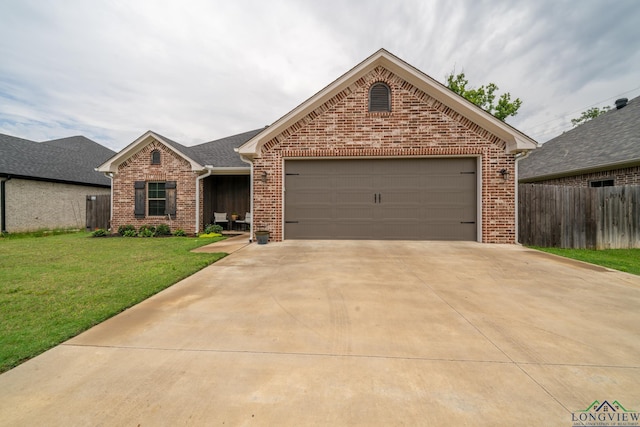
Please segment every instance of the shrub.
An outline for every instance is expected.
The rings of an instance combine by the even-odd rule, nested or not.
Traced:
[[[151,237],[155,236],[155,232],[156,230],[154,226],[150,225],[146,224],[148,225],[142,225],[138,230],[138,235],[141,237]]]
[[[135,229],[128,229],[124,231],[122,235],[124,237],[137,237],[138,234]]]
[[[218,234],[222,232],[223,228],[222,226],[215,224],[210,224],[205,227],[204,232],[206,234],[216,233]]]
[[[108,235],[108,234],[107,230],[103,229],[97,229],[91,233],[92,237],[104,237]]]
[[[180,229],[176,229],[175,233],[174,231],[174,236],[182,237],[186,236],[186,232],[184,230]]]
[[[124,236],[126,231],[134,231],[135,233],[136,229],[135,226],[131,224],[127,224],[125,225],[120,225],[118,228],[118,234]],[[130,237],[132,236],[128,236],[126,237]]]
[[[171,234],[170,229],[170,227],[166,224],[159,224],[156,228],[155,230],[156,236],[164,236],[169,235]]]
[[[140,237],[153,237],[155,236],[155,232],[150,228],[145,228],[141,227],[139,232],[138,235]]]
[[[221,234],[217,233],[205,233],[201,234],[197,237],[204,238],[208,238],[221,237]]]

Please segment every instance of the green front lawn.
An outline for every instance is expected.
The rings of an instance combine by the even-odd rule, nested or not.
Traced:
[[[39,237],[0,237],[0,372],[3,372],[141,301],[223,257],[223,253],[190,253],[192,249],[222,239],[177,237],[165,238],[92,238],[87,232]]]
[[[620,249],[598,250],[574,249],[544,248],[534,247],[534,249],[594,264],[638,275],[640,275],[640,249]]]

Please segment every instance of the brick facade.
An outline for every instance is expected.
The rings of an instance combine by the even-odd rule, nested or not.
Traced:
[[[596,181],[614,179],[614,186],[635,185],[640,185],[640,166],[631,167],[597,172],[559,178],[535,182],[536,184],[555,185],[573,186],[580,187],[588,187],[592,181]]]
[[[505,142],[384,68],[378,66],[262,146],[261,156],[254,159],[254,228],[270,230],[272,240],[280,242],[283,238],[283,169],[286,158],[343,158],[358,157],[381,158],[389,157],[470,156],[481,158],[481,180],[482,218],[478,218],[482,225],[482,241],[489,243],[515,243],[515,201],[514,156],[505,153]],[[384,82],[391,88],[392,104],[391,112],[368,113],[368,95],[370,86],[377,82]],[[509,172],[505,180],[499,172],[503,168]],[[263,172],[267,172],[267,183],[262,181]]]
[[[111,228],[114,233],[120,225],[132,224],[137,228],[146,224],[154,225],[163,224],[168,224],[172,232],[179,228],[190,234],[195,234],[196,191],[195,187],[197,174],[192,171],[189,162],[161,143],[154,140],[120,164],[118,170],[113,179],[113,213]],[[135,192],[134,185],[135,181],[155,182],[176,181],[176,202],[177,209],[175,217],[171,218],[167,216],[148,216],[148,201],[145,208],[145,218],[136,218],[134,214],[135,198]],[[151,164],[151,152],[155,149],[159,150],[161,154],[160,164]],[[202,207],[202,185],[201,181],[200,202]]]

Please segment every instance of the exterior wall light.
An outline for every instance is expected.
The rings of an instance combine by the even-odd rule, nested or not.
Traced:
[[[266,183],[268,178],[268,173],[265,171],[263,171],[262,174],[261,179],[263,183]]]
[[[503,179],[506,180],[508,179],[508,175],[510,174],[508,170],[503,168],[499,172]]]

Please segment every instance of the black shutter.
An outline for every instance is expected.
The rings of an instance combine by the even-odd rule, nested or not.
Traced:
[[[134,213],[136,218],[144,218],[145,216],[146,193],[145,192],[145,181],[135,181],[134,185],[135,191],[135,208]]]
[[[176,188],[176,181],[167,181],[165,184],[165,195],[166,199],[165,208],[165,214],[170,215],[175,219],[176,213],[176,204],[177,200],[176,193],[177,193]]]

